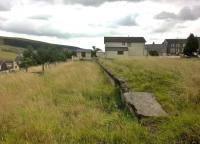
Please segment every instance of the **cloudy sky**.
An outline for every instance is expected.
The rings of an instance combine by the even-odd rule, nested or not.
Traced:
[[[100,48],[104,49],[103,38],[105,36],[144,36],[148,43],[152,43],[154,40],[157,44],[161,42],[166,38],[185,38],[191,33],[200,36],[200,0],[0,0],[0,35],[7,36],[27,38],[53,43],[64,44],[82,47],[83,48],[90,48],[94,45]]]

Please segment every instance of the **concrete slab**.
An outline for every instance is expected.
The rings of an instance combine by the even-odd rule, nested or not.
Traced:
[[[146,117],[156,117],[167,116],[167,113],[163,110],[161,106],[157,101],[152,93],[142,92],[127,92],[129,93],[124,93],[124,99],[127,104],[128,102],[129,108],[130,106],[134,109],[135,113],[139,116]]]

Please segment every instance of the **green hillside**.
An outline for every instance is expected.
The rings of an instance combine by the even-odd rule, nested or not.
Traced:
[[[0,60],[14,60],[16,58],[17,54],[12,52],[8,52],[0,50]]]
[[[21,54],[25,49],[17,47],[6,45],[2,45],[1,43],[0,48],[0,60],[14,60],[15,59],[17,55]]]
[[[62,49],[72,51],[77,51],[75,50],[80,49],[79,47],[64,45],[53,44],[39,41],[27,39],[20,38],[10,37],[6,37],[0,36],[0,44],[3,45],[7,45],[16,47],[25,48],[25,49],[31,47],[35,49],[42,48],[47,48],[47,47]]]
[[[21,54],[25,49],[31,48],[35,49],[48,48],[53,48],[58,49],[62,51],[75,51],[82,48],[72,46],[62,45],[54,44],[43,42],[32,40],[20,38],[14,38],[16,37],[10,38],[12,37],[6,37],[0,36],[0,60],[13,60],[15,59],[17,55]]]

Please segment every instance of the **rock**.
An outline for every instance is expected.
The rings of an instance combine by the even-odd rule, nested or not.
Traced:
[[[130,108],[130,105],[133,110],[130,111],[134,111],[136,114],[137,115],[141,117],[158,117],[167,116],[167,113],[163,110],[161,106],[157,101],[152,93],[142,92],[127,92],[129,93],[124,93],[124,99],[127,104],[128,102],[128,104]]]

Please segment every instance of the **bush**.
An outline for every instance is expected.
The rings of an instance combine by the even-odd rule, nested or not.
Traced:
[[[152,56],[159,56],[159,55],[157,51],[149,51],[149,55]]]

